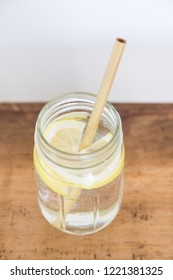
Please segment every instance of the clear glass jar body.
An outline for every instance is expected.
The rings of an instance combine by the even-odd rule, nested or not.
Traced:
[[[36,179],[38,190],[38,203],[43,215],[48,222],[58,229],[68,233],[83,235],[97,232],[106,226],[115,218],[119,211],[123,193],[124,146],[123,143],[123,136],[120,116],[110,103],[107,102],[101,119],[102,129],[109,129],[113,135],[110,141],[101,148],[93,152],[82,154],[70,154],[56,149],[49,144],[44,136],[44,131],[48,125],[57,119],[62,119],[67,116],[89,117],[96,99],[94,94],[74,92],[66,94],[53,100],[44,106],[40,113],[36,124],[35,133],[35,138],[34,159]]]

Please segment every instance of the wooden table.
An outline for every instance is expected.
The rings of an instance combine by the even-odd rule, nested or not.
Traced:
[[[122,118],[126,151],[124,197],[121,209],[116,219],[106,228],[98,233],[87,236],[73,236],[60,232],[48,224],[42,216],[37,205],[32,156],[34,127],[37,116],[43,104],[0,104],[0,111],[0,259],[173,259],[173,104],[131,104],[115,105]]]

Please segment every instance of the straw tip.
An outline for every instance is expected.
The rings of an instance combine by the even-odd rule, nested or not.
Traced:
[[[126,44],[126,40],[122,38],[117,38],[116,40],[121,43]]]

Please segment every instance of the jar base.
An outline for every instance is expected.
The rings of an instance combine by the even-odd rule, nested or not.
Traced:
[[[116,217],[119,211],[121,203],[122,197],[119,197],[119,200],[113,205],[107,209],[101,211],[97,211],[97,213],[93,213],[93,211],[87,212],[68,213],[65,218],[61,215],[63,214],[58,211],[56,211],[49,208],[42,203],[38,197],[38,200],[39,206],[43,216],[49,223],[57,229],[66,233],[74,235],[86,235],[95,233],[103,229],[111,223]]]

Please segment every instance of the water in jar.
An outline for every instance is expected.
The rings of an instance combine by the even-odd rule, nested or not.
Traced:
[[[101,169],[97,168],[96,171],[93,167],[88,173],[82,172],[73,176],[66,171],[65,176],[60,170],[60,175],[67,177],[67,182],[66,186],[55,189],[51,186],[51,182],[43,179],[47,177],[41,176],[44,171],[40,172],[36,169],[36,177],[38,188],[38,202],[42,213],[46,220],[55,227],[65,232],[77,234],[87,234],[95,232],[107,226],[116,216],[119,210],[122,198],[123,180],[123,162],[120,157],[117,163],[119,170],[118,174],[114,173],[110,180],[110,175],[106,175],[107,169],[109,170],[109,164],[114,164],[112,159],[108,164],[102,165]],[[52,146],[65,152],[78,153],[78,148],[83,135],[85,126],[87,121],[87,117],[79,117],[72,116],[68,117],[64,117],[57,121],[56,119],[49,124],[45,130],[45,136]],[[95,137],[93,146],[89,147],[87,151],[82,151],[82,153],[91,152],[102,147],[111,135],[112,138],[112,133],[108,126],[102,121],[101,121]],[[80,184],[80,187],[72,186],[68,186],[68,179],[71,179]],[[91,178],[97,178],[97,183],[91,184]],[[61,191],[64,187],[65,192],[63,194]],[[87,182],[91,185],[88,189]],[[71,131],[70,127],[74,127]],[[79,131],[75,128],[79,127]],[[82,135],[78,136],[82,131]],[[123,154],[121,150],[119,154]],[[65,131],[62,130],[65,126]],[[54,134],[51,131],[54,130]]]

